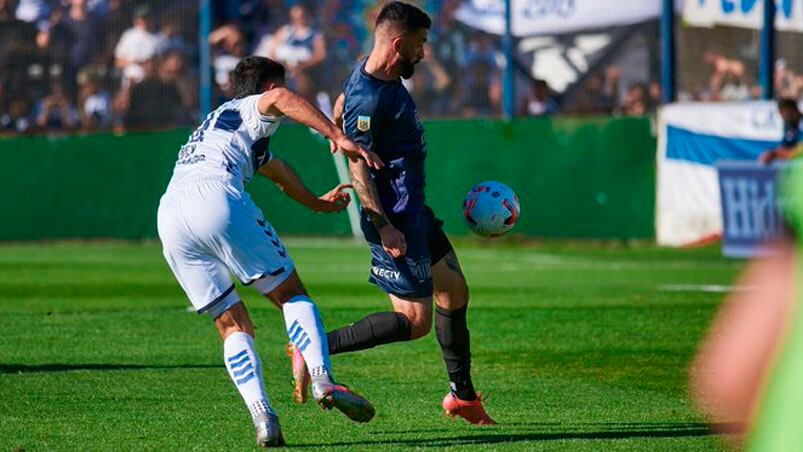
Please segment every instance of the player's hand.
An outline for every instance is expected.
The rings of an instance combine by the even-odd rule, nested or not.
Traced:
[[[769,164],[773,161],[778,157],[776,151],[772,150],[762,153],[759,157],[759,162],[763,164]]]
[[[345,184],[339,184],[339,185],[327,193],[318,198],[318,202],[313,208],[314,211],[322,213],[330,213],[339,212],[345,209],[351,201],[351,195],[344,190],[353,188],[351,184]]]
[[[345,137],[334,142],[330,147],[335,153],[338,149],[347,157],[353,160],[363,159],[370,168],[381,169],[384,165],[383,163],[377,154],[358,145],[348,138]]]
[[[395,259],[399,258],[405,255],[407,250],[407,244],[404,235],[397,229],[389,224],[378,230],[384,250]]]

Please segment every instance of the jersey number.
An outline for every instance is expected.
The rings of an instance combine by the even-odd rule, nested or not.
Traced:
[[[242,125],[242,119],[238,110],[223,110],[214,121],[214,129],[219,130],[232,132],[237,130]],[[187,144],[202,142],[204,139],[206,130],[208,129],[213,122],[215,112],[208,115],[203,123],[192,134]]]

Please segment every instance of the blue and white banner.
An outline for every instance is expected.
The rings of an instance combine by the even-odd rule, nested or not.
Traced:
[[[722,160],[732,160],[754,162],[762,152],[777,146],[781,139],[783,131],[783,124],[774,102],[757,101],[742,103],[690,103],[672,104],[661,109],[659,116],[658,159],[658,181],[656,207],[656,236],[659,244],[670,246],[685,246],[721,236],[723,227],[720,190],[715,162]]]
[[[779,164],[765,165],[754,162],[732,161],[721,161],[716,164],[718,169],[723,222],[723,252],[726,256],[737,257],[751,257],[764,254],[769,250],[765,246],[772,238],[780,236],[783,231],[783,221],[779,205],[779,176],[782,172]]]
[[[563,34],[637,23],[657,18],[661,15],[662,0],[512,0],[512,31],[515,36],[529,36]],[[504,33],[505,27],[504,15],[505,7],[505,0],[464,0],[456,13],[457,19],[471,27],[490,33],[500,35]]]
[[[686,0],[683,15],[684,20],[690,25],[710,27],[716,25],[726,25],[745,28],[760,29],[763,25],[763,0]],[[777,29],[787,31],[803,31],[803,0],[775,0],[776,8],[775,25]]]

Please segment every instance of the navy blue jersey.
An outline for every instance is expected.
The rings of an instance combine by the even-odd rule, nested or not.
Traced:
[[[391,218],[415,216],[423,210],[425,199],[424,191],[426,146],[423,127],[414,101],[399,79],[388,81],[380,80],[365,72],[365,60],[356,65],[344,88],[345,102],[343,116],[345,132],[351,139],[377,154],[386,166],[380,170],[370,170],[379,195],[382,207]]]
[[[785,122],[784,127],[784,133],[783,138],[781,142],[781,147],[786,148],[793,148],[797,147],[799,141],[800,133],[799,126],[797,122]]]

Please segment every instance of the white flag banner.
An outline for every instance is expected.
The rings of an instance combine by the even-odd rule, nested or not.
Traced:
[[[512,31],[515,36],[530,36],[574,33],[585,30],[601,29],[613,26],[633,24],[661,17],[662,0],[512,0]],[[500,35],[506,30],[504,18],[505,0],[465,0],[456,13],[457,19],[469,26],[490,33]]]
[[[658,176],[656,208],[656,232],[658,244],[666,246],[685,246],[706,241],[711,238],[721,236],[723,228],[719,181],[715,165],[719,160],[755,162],[761,153],[778,145],[783,135],[783,124],[774,101],[753,101],[740,103],[680,103],[664,106],[659,113],[658,150]]]
[[[725,25],[755,29],[761,29],[763,25],[763,0],[687,0],[684,7],[683,18],[689,25],[709,27],[716,25]],[[777,30],[792,31],[803,31],[803,0],[775,0],[776,8],[775,26]]]

